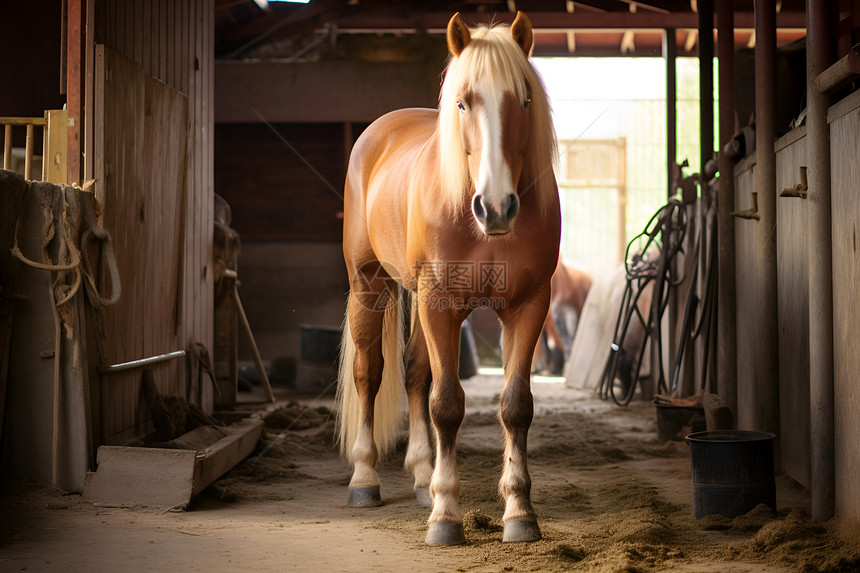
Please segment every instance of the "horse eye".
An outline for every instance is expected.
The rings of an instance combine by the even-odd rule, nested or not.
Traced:
[[[460,111],[463,112],[467,109],[465,108],[464,104],[460,101],[458,99],[457,104],[457,106]]]
[[[527,110],[531,101],[530,99],[526,99],[522,104],[522,108],[523,110]]]

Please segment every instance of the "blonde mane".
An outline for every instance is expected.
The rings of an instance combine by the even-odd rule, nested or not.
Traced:
[[[542,206],[548,206],[547,198],[555,188],[552,167],[557,155],[557,147],[550,106],[542,81],[520,47],[513,39],[508,25],[482,26],[471,30],[471,40],[459,57],[452,57],[446,70],[439,101],[438,135],[440,164],[441,204],[450,213],[457,213],[468,206],[467,195],[472,186],[467,160],[460,134],[460,119],[456,97],[475,84],[488,84],[490,89],[499,93],[510,90],[520,102],[530,98],[531,127],[529,151],[522,176],[527,186],[535,188]]]

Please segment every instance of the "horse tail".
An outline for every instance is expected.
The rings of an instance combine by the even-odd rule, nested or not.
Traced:
[[[382,348],[384,363],[381,385],[375,400],[374,415],[374,440],[379,454],[382,458],[393,449],[402,427],[405,399],[405,367],[403,359],[405,342],[404,313],[398,292],[384,312],[382,339]],[[358,436],[361,420],[360,402],[355,385],[353,371],[356,349],[350,331],[348,308],[344,321],[338,377],[338,386],[336,398],[337,412],[337,437],[341,454],[351,462],[353,446]]]

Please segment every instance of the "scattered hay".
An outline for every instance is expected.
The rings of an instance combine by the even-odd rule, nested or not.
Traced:
[[[324,407],[311,408],[292,402],[268,413],[264,419],[264,431],[254,453],[203,491],[208,497],[227,502],[262,499],[275,501],[280,499],[271,492],[269,486],[279,483],[321,479],[301,471],[301,462],[308,458],[317,458],[322,454],[333,454],[333,442],[334,422],[329,409]]]
[[[264,423],[267,428],[284,430],[299,431],[305,430],[323,425],[331,418],[331,411],[327,408],[323,406],[312,408],[300,405],[294,402],[290,403],[271,412],[264,419]]]

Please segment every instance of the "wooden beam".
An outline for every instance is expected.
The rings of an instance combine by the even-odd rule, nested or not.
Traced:
[[[583,11],[568,12],[564,11],[530,12],[529,17],[534,28],[563,30],[568,28],[593,29],[639,29],[644,28],[661,29],[670,28],[693,29],[698,27],[698,17],[694,12],[663,14],[641,10],[634,14],[628,11],[599,13]],[[330,19],[338,28],[356,31],[362,29],[383,32],[387,29],[420,29],[442,33],[446,28],[451,12],[427,12],[412,14],[382,14],[358,13]],[[805,28],[805,12],[781,12],[777,17],[778,28]],[[735,16],[736,28],[754,28],[754,12],[737,12]],[[460,12],[468,24],[487,23],[492,16],[486,13],[472,12]],[[493,21],[511,23],[515,15],[507,13],[492,14]]]
[[[81,132],[80,125],[82,106],[81,98],[83,85],[82,76],[82,51],[84,26],[82,26],[83,16],[83,0],[67,0],[67,21],[66,82],[67,107],[69,122],[67,140],[68,149],[67,156],[67,183],[72,184],[80,182],[80,154],[81,150],[80,139]]]

